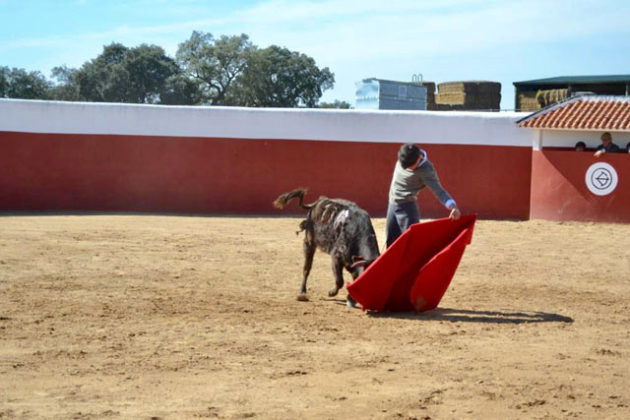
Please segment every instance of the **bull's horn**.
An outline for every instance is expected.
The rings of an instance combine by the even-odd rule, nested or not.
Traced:
[[[353,269],[361,266],[365,266],[369,264],[369,261],[368,261],[364,259],[361,259],[354,262],[354,263],[350,265],[350,269]]]

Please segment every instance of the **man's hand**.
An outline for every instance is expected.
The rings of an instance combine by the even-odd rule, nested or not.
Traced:
[[[603,150],[597,150],[594,154],[595,157],[599,157],[606,152]]]
[[[461,213],[457,206],[453,206],[451,209],[449,216],[450,220],[454,221],[455,220],[459,219],[461,215]]]

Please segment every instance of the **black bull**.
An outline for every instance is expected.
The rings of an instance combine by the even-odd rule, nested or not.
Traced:
[[[281,195],[274,202],[274,206],[281,209],[294,198],[299,198],[299,206],[308,212],[305,220],[300,223],[300,232],[305,230],[304,249],[304,260],[303,278],[298,300],[308,300],[306,293],[307,279],[311,269],[314,255],[316,248],[331,255],[332,261],[332,267],[335,279],[335,285],[328,293],[329,297],[336,296],[344,284],[343,273],[344,267],[355,279],[363,272],[367,266],[379,256],[377,241],[369,214],[351,201],[321,197],[311,204],[304,204],[304,196],[307,189],[297,189]],[[355,305],[352,299],[348,294],[348,304]]]

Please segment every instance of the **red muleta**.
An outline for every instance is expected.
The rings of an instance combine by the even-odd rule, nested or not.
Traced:
[[[348,292],[362,306],[363,310],[384,311],[408,311],[415,310],[421,312],[436,308],[449,286],[458,266],[467,244],[471,242],[476,215],[464,215],[454,222],[446,218],[413,225],[401,236],[353,282],[347,285]]]

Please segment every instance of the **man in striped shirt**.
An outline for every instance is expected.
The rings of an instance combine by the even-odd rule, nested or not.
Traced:
[[[417,201],[417,195],[425,186],[429,188],[440,202],[450,211],[449,217],[453,220],[458,219],[461,214],[454,200],[441,185],[435,168],[429,160],[426,152],[414,144],[404,144],[398,152],[398,160],[395,166],[389,193],[389,203],[387,212],[386,231],[388,248],[409,226],[420,221],[420,213]]]

